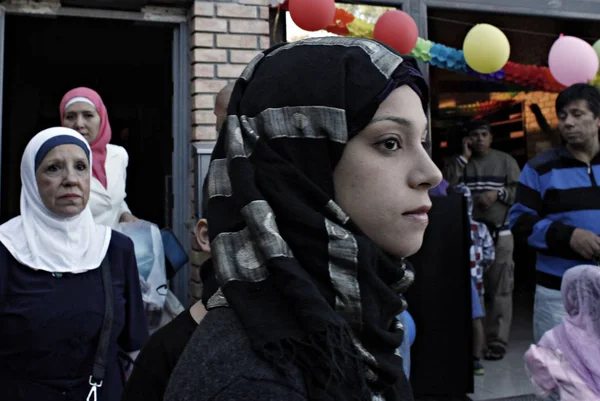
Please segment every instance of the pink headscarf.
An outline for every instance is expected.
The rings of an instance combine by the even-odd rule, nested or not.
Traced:
[[[71,90],[64,95],[60,104],[60,111],[61,125],[64,119],[66,105],[72,98],[81,97],[87,99],[93,103],[99,116],[101,121],[98,134],[94,142],[90,144],[92,152],[92,172],[94,177],[99,180],[102,185],[106,188],[107,184],[105,165],[107,149],[106,148],[111,139],[112,135],[107,110],[101,98],[98,93],[91,89],[83,87],[79,87]]]
[[[561,289],[565,309],[568,314],[558,326],[551,330],[553,336],[546,333],[539,343],[541,347],[559,349],[574,369],[593,392],[600,398],[600,267],[591,265],[580,265],[567,270],[563,278]]]

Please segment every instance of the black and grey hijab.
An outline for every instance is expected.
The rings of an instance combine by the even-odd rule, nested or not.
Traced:
[[[334,200],[333,172],[348,141],[369,123],[382,101],[398,86],[411,85],[426,106],[427,86],[414,61],[403,57],[378,42],[354,38],[316,38],[277,46],[262,53],[249,64],[236,83],[229,106],[227,119],[214,150],[209,172],[208,218],[214,267],[220,289],[208,302],[208,309],[227,306],[234,310],[244,326],[256,353],[284,373],[292,363],[303,372],[309,400],[411,400],[412,396],[397,351],[404,333],[394,317],[407,307],[400,294],[412,283],[413,276],[404,263],[387,255],[363,234]]]

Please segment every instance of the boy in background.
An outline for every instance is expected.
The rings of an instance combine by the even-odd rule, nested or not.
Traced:
[[[473,339],[474,375],[484,375],[484,369],[481,363],[481,359],[485,344],[485,338],[483,320],[485,316],[483,308],[484,303],[483,299],[484,293],[483,276],[485,271],[493,264],[495,257],[495,244],[485,224],[474,220],[472,216],[473,206],[473,201],[469,188],[464,184],[459,184],[454,189],[458,192],[463,193],[467,200],[470,225],[470,232],[472,244],[470,248],[470,258],[472,305],[473,331]]]

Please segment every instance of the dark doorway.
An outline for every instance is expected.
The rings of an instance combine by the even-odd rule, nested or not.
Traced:
[[[125,147],[129,154],[129,163],[127,179],[127,201],[133,213],[140,218],[151,221],[162,227],[171,225],[170,179],[172,167],[172,51],[173,29],[167,26],[129,21],[65,17],[45,18],[8,15],[6,19],[3,117],[2,126],[2,194],[0,212],[0,221],[3,222],[19,214],[20,181],[20,160],[27,142],[40,130],[60,124],[58,107],[62,97],[69,89],[80,86],[87,86],[97,91],[102,97],[107,107],[112,129],[112,143]]]

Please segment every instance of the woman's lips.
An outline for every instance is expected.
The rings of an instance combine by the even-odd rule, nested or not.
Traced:
[[[403,216],[414,221],[421,223],[428,223],[429,221],[428,213],[431,207],[429,206],[423,206],[421,207],[416,209],[412,211],[404,213]]]

